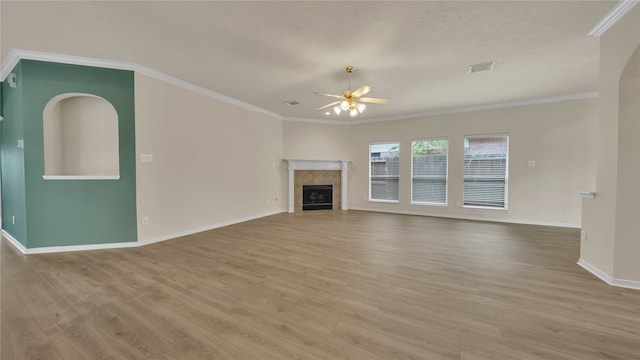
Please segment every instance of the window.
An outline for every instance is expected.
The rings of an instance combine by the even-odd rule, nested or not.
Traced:
[[[369,199],[375,201],[379,201],[398,202],[399,168],[399,143],[386,143],[370,144],[369,152],[370,154],[370,170],[369,168],[370,188]]]
[[[464,191],[463,196],[464,206],[507,209],[508,161],[508,135],[504,134],[496,135],[480,135],[466,136],[464,143]]]
[[[444,138],[434,139],[416,140],[412,142],[412,186],[411,191],[412,199],[412,203],[422,204],[447,205],[447,161],[448,139]]]

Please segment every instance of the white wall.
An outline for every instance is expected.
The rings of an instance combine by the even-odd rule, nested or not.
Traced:
[[[137,180],[138,237],[140,241],[161,239],[287,210],[286,190],[287,178],[286,166],[282,161],[282,121],[232,105],[150,77],[135,73]],[[153,154],[153,163],[140,162],[140,154]],[[142,217],[148,217],[148,225],[142,225]]]
[[[621,228],[622,233],[617,233],[616,220],[618,205],[618,168],[619,156],[626,156],[630,154],[624,146],[619,147],[619,137],[624,129],[619,128],[620,107],[619,91],[621,75],[632,54],[640,42],[640,32],[637,27],[640,22],[640,6],[636,6],[603,35],[600,40],[600,74],[598,114],[598,148],[596,160],[596,189],[597,195],[595,199],[584,199],[582,208],[583,214],[582,220],[583,228],[587,233],[587,242],[581,244],[581,260],[611,277],[615,277],[614,268],[623,269],[626,265],[615,263],[614,256],[619,239],[625,238],[625,230]],[[628,280],[640,281],[640,274],[637,274]],[[639,178],[632,179],[636,185],[640,182]],[[626,276],[631,272],[621,270]],[[636,235],[632,241],[640,241]],[[628,173],[621,176],[633,176]],[[640,140],[636,134],[636,142]]]
[[[350,160],[349,133],[349,126],[338,124],[327,124],[285,121],[283,127],[284,132],[283,157],[287,159],[320,160]]]
[[[618,159],[618,176],[617,180],[618,194],[616,202],[616,241],[614,259],[614,274],[615,278],[640,281],[640,259],[638,255],[640,250],[640,198],[640,60],[640,47],[637,47],[621,77],[619,91],[619,126],[618,145],[620,149]]]
[[[108,102],[101,98],[90,96],[71,96],[60,101],[61,147],[62,175],[119,175],[119,151],[118,118],[115,108]]]
[[[350,208],[453,217],[470,218],[525,223],[579,227],[581,217],[578,191],[594,189],[596,127],[597,111],[595,98],[436,116],[419,119],[363,124],[350,126],[348,140],[352,162],[350,167],[349,200]],[[462,201],[463,179],[463,142],[466,134],[508,133],[510,137],[508,211],[460,208],[456,206],[456,201]],[[449,156],[448,207],[410,205],[410,140],[431,137],[449,137]],[[401,145],[400,194],[400,204],[368,202],[368,143],[399,140]],[[536,167],[527,167],[528,159],[536,162]]]

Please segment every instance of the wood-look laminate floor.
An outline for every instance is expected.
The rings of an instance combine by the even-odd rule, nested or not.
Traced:
[[[349,359],[372,360],[409,359],[580,359],[640,359],[640,291],[610,287],[576,265],[579,243],[579,230],[351,211],[346,213],[321,211],[301,215],[281,214],[139,248],[23,256],[3,239],[1,251],[1,352],[3,360],[38,359],[245,359]]]

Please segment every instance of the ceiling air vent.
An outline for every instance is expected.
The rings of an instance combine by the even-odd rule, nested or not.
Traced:
[[[469,73],[473,73],[478,72],[492,70],[496,62],[494,61],[489,61],[491,62],[477,63],[479,64],[470,65],[469,68]]]

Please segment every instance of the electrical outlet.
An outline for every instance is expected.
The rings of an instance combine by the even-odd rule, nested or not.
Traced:
[[[142,154],[140,155],[141,159],[141,162],[153,162],[153,155],[151,154]]]
[[[142,217],[142,225],[148,225],[149,223],[149,218],[147,216],[143,216],[145,217]]]
[[[581,241],[586,244],[587,242],[587,231],[583,230],[581,232]]]

